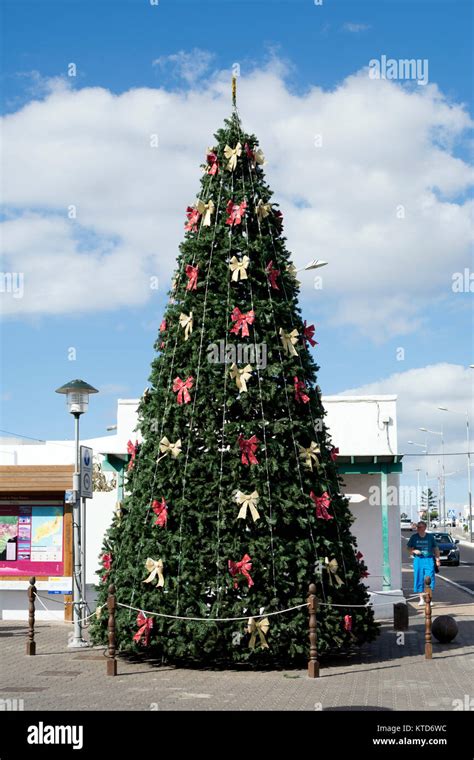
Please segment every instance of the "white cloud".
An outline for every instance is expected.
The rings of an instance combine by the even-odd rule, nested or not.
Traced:
[[[153,66],[157,66],[163,69],[170,68],[176,77],[184,79],[190,85],[192,85],[202,78],[204,74],[208,72],[215,55],[205,50],[194,48],[192,51],[188,52],[182,50],[175,54],[168,55],[159,57],[152,62]]]
[[[288,90],[281,64],[273,59],[264,70],[256,70],[239,79],[239,100],[245,130],[258,134],[268,162],[265,172],[284,213],[286,235],[297,266],[317,256],[330,262],[324,272],[325,306],[333,323],[352,326],[378,340],[418,329],[434,299],[452,298],[451,275],[467,266],[470,238],[469,203],[461,200],[471,178],[469,166],[451,152],[471,123],[462,105],[449,103],[434,85],[411,90],[388,80],[370,80],[365,71],[349,77],[331,92],[315,87],[300,95]],[[158,275],[162,292],[167,290],[183,231],[184,211],[199,190],[200,164],[212,136],[230,110],[228,72],[216,72],[200,87],[182,92],[143,88],[115,95],[102,88],[65,89],[57,84],[42,101],[34,101],[3,119],[5,201],[9,218],[3,223],[7,270],[24,273],[24,298],[1,296],[5,311],[19,315],[96,311],[143,304],[157,295],[150,287],[150,276]],[[311,274],[303,278],[308,298],[311,293]],[[76,206],[76,220],[67,217],[70,205]],[[187,73],[187,57],[175,61]],[[151,135],[158,135],[158,148],[150,147]],[[315,147],[315,135],[322,135],[322,147]],[[406,218],[396,218],[401,205]],[[199,68],[199,55],[194,62],[194,74]]]
[[[428,443],[428,452],[439,455],[426,457],[404,457],[404,469],[407,473],[417,467],[421,467],[424,474],[428,460],[429,477],[438,477],[438,458],[442,457],[441,436],[423,433],[419,428],[423,427],[436,432],[443,432],[445,447],[445,470],[452,482],[465,480],[467,469],[466,412],[469,412],[471,421],[474,420],[474,407],[473,388],[474,370],[458,365],[446,363],[440,363],[393,374],[383,379],[355,388],[350,389],[339,395],[390,394],[397,394],[398,440],[398,452],[412,455],[424,450],[406,443],[411,440],[421,444]],[[449,456],[450,452],[464,452],[463,456]],[[439,411],[438,406],[446,407],[450,412]],[[437,483],[431,483],[432,490],[437,490]],[[471,451],[474,446],[474,434],[471,440]]]

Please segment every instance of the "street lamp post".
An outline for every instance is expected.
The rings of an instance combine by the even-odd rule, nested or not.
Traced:
[[[56,389],[57,393],[66,395],[68,410],[74,417],[75,423],[75,469],[73,477],[74,504],[73,509],[73,609],[74,635],[68,645],[69,648],[78,648],[87,647],[88,643],[83,639],[81,617],[85,591],[82,587],[81,552],[81,518],[80,495],[80,460],[79,437],[79,418],[88,410],[89,395],[99,391],[82,380],[74,380]]]
[[[470,426],[469,413],[465,411],[466,419],[466,432],[467,454],[467,475],[468,497],[469,530],[469,540],[473,542],[472,517],[472,500],[471,477],[471,468],[470,445]],[[463,412],[458,412],[454,410],[451,410],[445,407],[438,407],[439,410],[456,414],[464,414]]]
[[[443,525],[446,521],[446,496],[445,489],[446,491],[445,476],[445,467],[444,444],[444,438],[443,429],[440,431],[433,431],[422,427],[418,429],[423,432],[441,436],[442,461],[441,470],[442,499],[442,515]]]
[[[417,523],[421,516],[421,509],[420,484],[420,478],[419,474],[420,470],[417,470],[417,508],[418,512],[417,517]],[[428,453],[428,446],[427,442],[423,444],[410,440],[406,442],[411,445],[417,446],[425,449],[423,453],[426,457]],[[430,511],[428,505],[427,512],[427,527],[430,528]],[[425,475],[428,476],[427,470]]]

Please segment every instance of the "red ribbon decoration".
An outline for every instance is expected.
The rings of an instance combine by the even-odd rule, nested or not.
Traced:
[[[152,508],[157,518],[154,524],[162,527],[166,527],[168,515],[167,505],[163,497],[161,501],[153,500],[152,504]]]
[[[256,457],[256,453],[260,440],[254,435],[248,439],[244,439],[242,435],[240,434],[237,440],[241,451],[241,461],[243,465],[258,464],[259,463]]]
[[[306,341],[308,341],[311,345],[313,347],[319,343],[315,340],[313,338],[315,331],[315,326],[313,325],[307,325],[306,321],[305,319],[304,326],[304,337]]]
[[[344,630],[347,631],[351,632],[352,630],[352,616],[348,614],[344,616]]]
[[[177,377],[174,379],[173,386],[173,391],[177,393],[177,401],[179,405],[190,403],[191,399],[190,395],[188,391],[193,387],[194,380],[192,376],[189,376],[186,381],[182,381],[181,378]]]
[[[112,555],[109,553],[104,553],[102,557],[102,562],[103,568],[107,571],[102,577],[102,581],[106,580],[109,574],[110,568],[111,570]]]
[[[280,270],[274,269],[273,266],[273,262],[272,260],[267,264],[266,271],[267,275],[271,285],[272,289],[279,290],[278,283],[277,285],[276,279],[280,274]]]
[[[186,211],[186,215],[189,221],[185,225],[185,230],[195,232],[197,231],[197,225],[199,221],[201,215],[198,210],[194,207],[188,206]]]
[[[185,270],[186,276],[190,279],[185,289],[188,291],[197,289],[197,282],[198,276],[199,266],[195,267],[191,265],[187,265]]]
[[[339,448],[335,447],[333,447],[330,453],[331,460],[334,462],[335,461],[336,461],[339,454]]]
[[[282,229],[283,225],[283,215],[281,211],[280,210],[276,210],[275,213],[275,220],[280,230]]]
[[[255,155],[248,144],[249,143],[245,143],[244,148],[247,156],[250,161],[253,162],[255,159]]]
[[[294,385],[295,401],[306,404],[310,401],[309,396],[305,393],[306,389],[305,383],[299,380],[297,376],[294,377]]]
[[[245,200],[238,204],[234,203],[232,200],[229,200],[226,207],[226,212],[228,216],[226,220],[226,225],[234,226],[240,224],[247,208],[247,204]]]
[[[131,459],[128,465],[128,471],[129,471],[133,468],[136,455],[138,447],[138,441],[136,441],[134,445],[130,439],[127,444],[127,452],[130,456],[131,454]]]
[[[138,632],[133,636],[133,640],[139,643],[143,636],[144,639],[144,645],[147,646],[149,645],[150,632],[153,627],[153,620],[150,616],[149,618],[142,612],[140,612],[137,617],[136,623],[139,627]]]
[[[329,514],[327,510],[331,503],[331,500],[328,493],[325,491],[320,497],[316,497],[312,490],[310,493],[310,498],[314,501],[316,508],[316,517],[322,519],[326,520],[330,520],[334,519],[332,515]]]
[[[218,164],[217,155],[212,150],[207,153],[206,159],[208,166],[207,173],[214,176],[218,173]]]
[[[359,551],[355,554],[357,562],[358,561],[359,563],[362,559],[364,555]],[[370,574],[367,570],[363,570],[362,572],[361,570],[361,577],[364,578],[368,577]]]
[[[252,568],[251,557],[247,554],[245,554],[240,562],[235,562],[231,560],[228,560],[228,565],[229,571],[232,577],[235,577],[236,575],[241,574],[247,579],[248,587],[252,587],[254,583],[249,573]],[[238,584],[236,580],[234,583],[234,588],[238,588]]]
[[[230,332],[238,335],[239,331],[241,331],[241,337],[249,337],[249,331],[248,326],[253,324],[255,317],[255,312],[252,310],[246,313],[242,313],[238,307],[235,307],[232,312],[231,315],[232,322],[235,323],[230,330]]]
[[[165,332],[167,328],[166,318],[163,318],[159,328],[159,332]]]

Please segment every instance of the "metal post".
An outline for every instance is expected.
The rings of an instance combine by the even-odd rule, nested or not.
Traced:
[[[471,480],[471,470],[470,447],[470,435],[469,416],[467,412],[466,417],[467,445],[467,457],[468,479],[468,504],[469,526],[469,539],[472,543],[473,540],[472,519],[472,503]]]
[[[74,483],[75,501],[73,507],[73,611],[74,633],[72,638],[68,645],[68,648],[80,648],[87,647],[88,643],[83,639],[82,634],[81,612],[82,608],[81,571],[81,514],[79,490],[80,482],[80,463],[79,440],[79,423],[80,413],[74,413],[75,423],[75,464]]]
[[[35,604],[36,588],[35,584],[36,580],[34,576],[29,579],[28,596],[28,607],[29,611],[28,622],[28,638],[26,650],[26,654],[31,656],[36,655],[36,643],[34,639],[35,611]]]
[[[431,610],[431,601],[432,597],[431,582],[431,576],[425,576],[425,593],[424,591],[425,611],[425,659],[432,659],[432,633]]]
[[[86,601],[86,505],[86,499],[82,497],[81,502],[81,574],[81,589],[82,593],[81,598],[81,610],[84,611],[87,609]]]
[[[310,657],[308,663],[308,677],[313,678],[319,678],[319,663],[317,657],[317,617],[316,619],[317,608],[316,585],[312,582],[309,586],[308,606],[309,612],[309,629],[310,651]]]
[[[117,673],[116,647],[115,626],[116,598],[115,595],[115,584],[110,584],[108,590],[107,606],[109,615],[108,620],[108,648],[107,671],[107,675],[116,677]]]

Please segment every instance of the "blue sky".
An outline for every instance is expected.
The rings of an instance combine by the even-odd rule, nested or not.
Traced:
[[[444,118],[439,135],[435,137],[426,158],[440,165],[430,149],[450,131],[449,106],[454,104],[457,124],[443,150],[451,163],[442,178],[433,180],[431,191],[446,213],[463,206],[469,194],[463,166],[468,162],[471,143],[462,122],[472,98],[471,45],[472,3],[458,1],[381,0],[355,3],[326,0],[321,7],[308,0],[265,2],[187,2],[162,0],[154,7],[146,0],[73,0],[22,2],[3,1],[2,75],[3,113],[22,118],[33,100],[42,102],[44,118],[52,98],[61,98],[60,80],[74,91],[82,90],[92,99],[92,87],[121,96],[134,88],[161,89],[183,103],[190,92],[207,91],[208,80],[239,62],[243,72],[271,71],[272,81],[282,82],[289,102],[304,104],[312,87],[331,95],[364,68],[373,57],[428,59],[430,86],[435,84],[443,100],[443,116],[433,116],[433,131]],[[114,423],[116,398],[138,396],[146,385],[154,338],[165,305],[167,281],[153,297],[98,308],[43,310],[17,311],[2,324],[3,375],[2,429],[44,439],[69,437],[71,424],[54,389],[73,377],[81,377],[101,389],[83,423],[84,435],[103,435],[106,425]],[[430,268],[431,247],[427,243],[418,291],[412,289],[401,303],[408,325],[374,337],[366,326],[341,313],[343,293],[334,292],[329,302],[323,292],[302,291],[303,309],[318,326],[317,360],[321,366],[319,382],[325,394],[379,385],[383,393],[408,387],[403,379],[389,381],[397,374],[447,364],[459,367],[461,406],[469,402],[466,374],[460,369],[473,362],[471,292],[452,295],[449,278],[430,280],[444,251],[438,251]],[[49,220],[57,213],[52,193],[21,198],[20,192],[7,203],[5,219],[33,212]],[[197,191],[202,153],[209,141],[208,125],[193,121],[190,168]],[[201,76],[187,78],[169,56],[200,50],[208,57]],[[460,233],[452,235],[459,243],[451,270],[472,266],[464,245],[463,226],[454,217]],[[101,239],[100,227],[89,222],[81,228],[83,254]],[[399,139],[409,141],[402,124],[394,133],[387,114],[387,157]],[[371,300],[381,310],[390,292],[390,279],[370,291]],[[243,83],[240,104],[245,126],[252,129],[254,116]],[[289,214],[288,249],[301,248],[296,216]],[[439,403],[457,404],[457,390],[451,384],[439,387]],[[279,168],[270,164],[267,175],[285,212],[285,197],[278,193]],[[417,439],[416,422],[412,433],[405,422],[399,450],[407,450],[406,437]],[[453,478],[453,498],[464,499],[462,475]],[[463,432],[453,421],[449,429],[453,446],[457,448]],[[436,425],[435,401],[423,417],[429,427]],[[169,218],[173,242],[181,237],[182,225]],[[66,77],[67,64],[75,61],[78,71],[73,81]],[[29,142],[36,143],[35,118],[28,122]],[[111,245],[122,234],[111,226],[107,233]],[[223,108],[210,128],[218,128],[227,112]],[[409,381],[405,409],[413,400],[413,387]],[[262,126],[258,134],[263,146],[270,137]],[[426,383],[443,372],[427,369]],[[77,360],[68,361],[68,347],[77,350]],[[401,345],[406,353],[403,361],[397,361],[396,352]],[[347,124],[347,143],[352,140],[352,126]],[[379,318],[393,321],[392,311]],[[401,85],[408,94],[416,85]],[[68,132],[57,144],[67,145]],[[318,248],[316,255],[326,259],[324,250]],[[107,176],[101,176],[102,187],[107,188]],[[54,133],[56,121],[52,120],[48,128]],[[436,95],[430,108],[439,108]],[[419,314],[416,310],[417,302],[424,303]],[[90,141],[96,139],[89,125]],[[107,128],[114,134],[113,120]],[[452,255],[447,242],[446,257]]]

